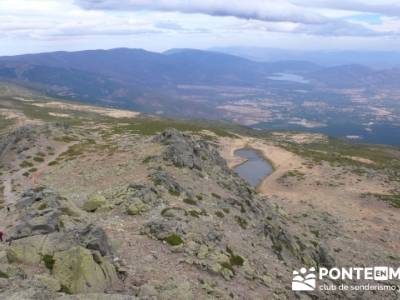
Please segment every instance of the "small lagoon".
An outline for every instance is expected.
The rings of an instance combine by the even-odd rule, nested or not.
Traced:
[[[273,172],[273,168],[271,164],[263,157],[256,150],[248,148],[243,148],[245,149],[240,149],[235,151],[235,155],[247,160],[233,169],[239,176],[250,184],[255,187],[259,185],[263,180]]]

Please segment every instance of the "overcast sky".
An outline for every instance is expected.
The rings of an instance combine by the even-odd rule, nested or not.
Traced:
[[[400,0],[189,0],[22,0],[0,0],[0,55],[6,55],[61,50],[104,49],[122,47],[143,48],[155,51],[161,51],[171,48],[201,48],[236,46],[250,46],[292,49],[351,49],[374,50],[400,50]]]

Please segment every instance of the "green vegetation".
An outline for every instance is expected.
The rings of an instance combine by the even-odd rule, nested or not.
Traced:
[[[53,140],[61,142],[68,143],[76,141],[77,141],[79,140],[75,137],[69,136],[64,136],[56,138]]]
[[[142,162],[145,164],[149,164],[147,163],[151,162],[152,159],[154,159],[154,156],[147,156]]]
[[[14,124],[14,123],[13,119],[9,119],[2,116],[0,116],[0,132],[4,132],[7,128]]]
[[[232,265],[228,262],[223,262],[219,264],[222,266],[220,267],[222,267],[229,270],[234,274],[235,272]]]
[[[6,273],[0,270],[0,278],[3,278],[8,279],[9,277],[10,276]]]
[[[229,212],[231,211],[227,208],[223,208],[222,210],[227,214],[231,213]]]
[[[53,257],[54,256],[48,255],[47,254],[43,256],[42,259],[47,269],[51,271],[53,270],[53,268],[55,261]]]
[[[320,233],[319,230],[310,230],[310,232],[316,236],[318,239],[320,237]]]
[[[161,215],[164,216],[168,216],[168,213],[171,211],[182,211],[186,217],[187,213],[186,210],[182,209],[184,208],[176,207],[168,207],[164,208],[161,212]]]
[[[133,120],[131,119],[121,119],[119,123],[129,123],[126,125],[115,125],[111,131],[115,134],[123,134],[128,133],[146,135],[154,135],[159,133],[163,131],[168,128],[175,128],[181,131],[188,131],[198,133],[204,130],[208,130],[214,133],[219,136],[233,136],[232,134],[225,130],[219,127],[210,125],[205,122],[200,122],[171,119],[167,119],[143,118],[138,117]]]
[[[357,175],[362,176],[366,174],[371,170],[375,170],[382,171],[387,174],[390,180],[400,181],[400,150],[394,147],[374,145],[368,145],[356,144],[343,140],[332,138],[328,138],[326,142],[315,142],[307,144],[300,144],[292,142],[280,142],[280,146],[309,160],[314,164],[320,164],[327,161],[332,167],[346,167],[351,172]]]
[[[23,161],[20,165],[21,168],[30,168],[34,166],[35,165],[31,162],[24,160],[26,161]]]
[[[224,218],[225,215],[224,214],[222,211],[217,211],[216,210],[215,215],[220,218]]]
[[[160,186],[161,184],[161,180],[156,178],[150,177],[152,178],[150,178],[155,186]]]
[[[221,199],[221,196],[215,193],[211,193],[212,196],[218,199]]]
[[[382,194],[370,193],[361,194],[363,198],[369,197],[373,197],[381,201],[384,201],[388,203],[393,207],[398,208],[400,208],[400,194]]]
[[[67,294],[73,294],[71,290],[66,286],[65,285],[61,285],[60,293],[61,292]]]
[[[229,261],[227,262],[222,262],[220,263],[221,267],[230,270],[234,275],[235,273],[234,267],[236,266],[237,267],[243,266],[244,262],[244,260],[241,256],[237,255],[234,254],[232,250],[228,247],[226,249],[228,253],[229,257]]]
[[[36,162],[44,162],[44,158],[40,156],[36,156],[32,159]]]
[[[68,149],[68,150],[62,153],[57,159],[58,160],[71,160],[75,159],[80,156],[82,156],[85,154],[93,153],[97,152],[103,154],[103,155],[107,154],[110,155],[114,153],[116,149],[113,145],[108,144],[104,144],[94,143],[89,139],[90,140],[85,140],[78,144],[71,145]]]
[[[189,198],[185,198],[184,200],[183,198],[183,202],[187,204],[196,206],[197,204],[197,202],[193,199]]]
[[[84,151],[87,145],[85,144],[76,144],[78,145],[73,145],[69,147],[67,151],[63,152],[60,156],[60,158],[68,158],[72,159],[77,157],[83,154],[86,151]]]
[[[244,262],[244,260],[241,256],[237,255],[234,254],[232,250],[228,247],[226,249],[229,254],[230,258],[230,264],[233,266],[242,266]]]
[[[192,217],[199,218],[201,214],[202,213],[197,212],[199,211],[193,210],[189,210],[188,214],[189,212],[189,216],[190,214]]]
[[[247,229],[247,226],[248,224],[246,220],[239,216],[235,216],[235,219],[236,221],[242,229]]]
[[[305,174],[297,170],[290,170],[280,177],[280,180],[284,180],[289,178],[293,178],[293,177],[299,180],[304,180],[305,176]]]
[[[169,245],[173,246],[177,246],[182,244],[183,242],[182,238],[178,235],[177,234],[173,234],[169,236],[164,239],[164,241],[166,241]]]
[[[41,203],[38,207],[37,209],[39,210],[43,210],[47,208],[48,207],[46,203]]]
[[[181,194],[178,190],[173,189],[169,189],[169,191],[168,192],[173,196],[179,197]]]

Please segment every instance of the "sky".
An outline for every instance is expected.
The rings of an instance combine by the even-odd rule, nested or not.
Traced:
[[[260,47],[305,50],[400,50],[400,0],[189,0],[22,0],[0,0],[0,55],[11,55],[27,53],[47,52],[61,50],[72,51],[88,49],[106,49],[122,47],[141,48],[153,51],[162,51],[172,48],[191,48],[206,49],[214,47],[231,47],[235,46]]]

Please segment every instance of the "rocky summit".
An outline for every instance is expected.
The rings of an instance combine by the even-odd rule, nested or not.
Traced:
[[[0,299],[79,299],[83,300],[168,299],[339,299],[343,298],[376,299],[376,293],[338,290],[323,293],[318,290],[299,293],[291,290],[293,271],[301,268],[370,265],[393,265],[398,259],[398,233],[395,227],[398,217],[399,174],[396,162],[397,150],[340,144],[322,135],[256,132],[233,127],[215,127],[196,123],[168,121],[155,117],[113,118],[95,111],[73,111],[70,105],[66,111],[46,111],[46,101],[17,102],[14,109],[35,104],[38,108],[34,116],[27,116],[2,131],[0,143],[1,170],[0,225],[4,240],[0,245]],[[256,187],[250,185],[234,171],[234,167],[244,162],[234,151],[249,147],[270,160],[275,170]],[[55,122],[44,117],[48,112],[69,115],[65,122]],[[378,295],[396,300],[397,292],[385,291]],[[326,279],[325,284],[340,284],[340,280]]]

